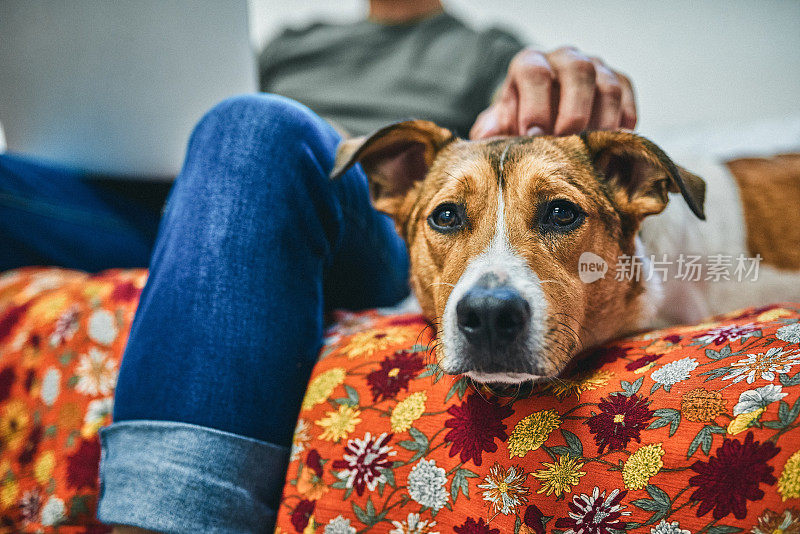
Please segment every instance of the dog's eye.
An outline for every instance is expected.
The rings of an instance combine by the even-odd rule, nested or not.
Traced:
[[[584,220],[584,215],[578,206],[568,201],[562,200],[558,200],[550,203],[547,207],[542,223],[544,227],[560,231],[567,231],[576,228]]]
[[[463,208],[456,204],[450,203],[446,203],[437,207],[428,217],[428,222],[432,229],[441,233],[448,233],[456,231],[463,227],[465,219]]]

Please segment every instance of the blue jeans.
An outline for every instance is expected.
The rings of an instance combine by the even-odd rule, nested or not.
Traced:
[[[75,170],[59,167],[50,163],[12,154],[0,154],[0,271],[31,265],[53,265],[93,272],[115,267],[147,267],[157,231],[160,214],[159,204],[168,185],[148,182],[132,184],[136,189],[147,188],[148,194],[123,195],[118,187],[109,187],[102,181]]]
[[[321,344],[324,311],[333,307],[355,309],[394,304],[408,294],[406,249],[388,217],[375,211],[369,202],[366,178],[358,165],[335,183],[328,178],[340,136],[307,108],[281,96],[239,96],[220,103],[201,120],[192,135],[183,169],[171,192],[150,264],[150,275],[139,304],[118,379],[113,424],[102,432],[101,499],[97,516],[103,521],[169,532],[270,532],[281,491],[292,433],[305,387]]]

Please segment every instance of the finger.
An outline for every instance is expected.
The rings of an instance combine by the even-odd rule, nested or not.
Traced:
[[[497,126],[496,109],[496,104],[488,108],[479,114],[469,133],[469,137],[473,140],[491,136],[484,133],[500,130]]]
[[[617,77],[620,81],[622,90],[621,101],[621,127],[632,130],[635,128],[637,121],[637,110],[634,90],[630,79],[622,73],[616,73]]]
[[[589,129],[604,130],[611,130],[619,128],[621,120],[621,107],[622,89],[621,82],[614,73],[597,58],[592,58],[592,62],[595,67],[596,75],[596,91],[591,118],[589,124]]]
[[[551,133],[552,125],[551,96],[553,81],[553,72],[544,54],[527,48],[516,56],[509,67],[509,75],[516,87],[518,98],[517,121],[517,134],[522,135],[532,135],[536,133]]]
[[[482,139],[502,135],[517,135],[516,116],[517,118],[517,104],[516,91],[509,81],[503,88],[500,99],[481,114],[473,130],[470,134],[471,139]]]
[[[595,90],[596,70],[592,62],[578,51],[570,48],[564,48],[556,51],[547,57],[555,73],[556,79],[560,87],[560,97],[554,129],[554,135],[565,135],[577,133],[585,129],[590,122]]]

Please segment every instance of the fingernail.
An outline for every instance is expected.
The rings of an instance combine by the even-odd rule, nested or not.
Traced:
[[[544,130],[537,126],[533,126],[527,130],[526,135],[531,136],[535,136],[544,135]]]

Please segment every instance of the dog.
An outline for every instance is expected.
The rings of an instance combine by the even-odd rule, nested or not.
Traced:
[[[437,329],[436,359],[445,373],[465,375],[480,383],[542,382],[564,373],[579,352],[608,340],[658,323],[697,319],[716,309],[701,298],[704,289],[685,282],[683,293],[656,278],[600,276],[587,283],[578,266],[587,253],[601,265],[615,266],[620,258],[636,259],[647,268],[649,254],[683,251],[713,252],[713,247],[703,241],[706,199],[712,194],[722,210],[718,233],[730,233],[733,224],[718,191],[732,185],[718,179],[710,187],[698,176],[678,166],[654,143],[629,131],[592,131],[572,136],[507,137],[476,141],[462,140],[430,121],[410,120],[388,126],[368,136],[346,140],[339,147],[331,176],[334,180],[359,161],[367,175],[373,206],[391,217],[409,250],[411,264],[410,283],[424,315]],[[671,193],[682,195],[684,208],[657,224],[647,250],[640,233],[644,220],[665,211]],[[773,209],[784,214],[797,208],[800,195],[794,193]],[[800,279],[779,280],[783,298],[787,287],[800,288]],[[679,239],[659,239],[663,234],[685,236]]]

